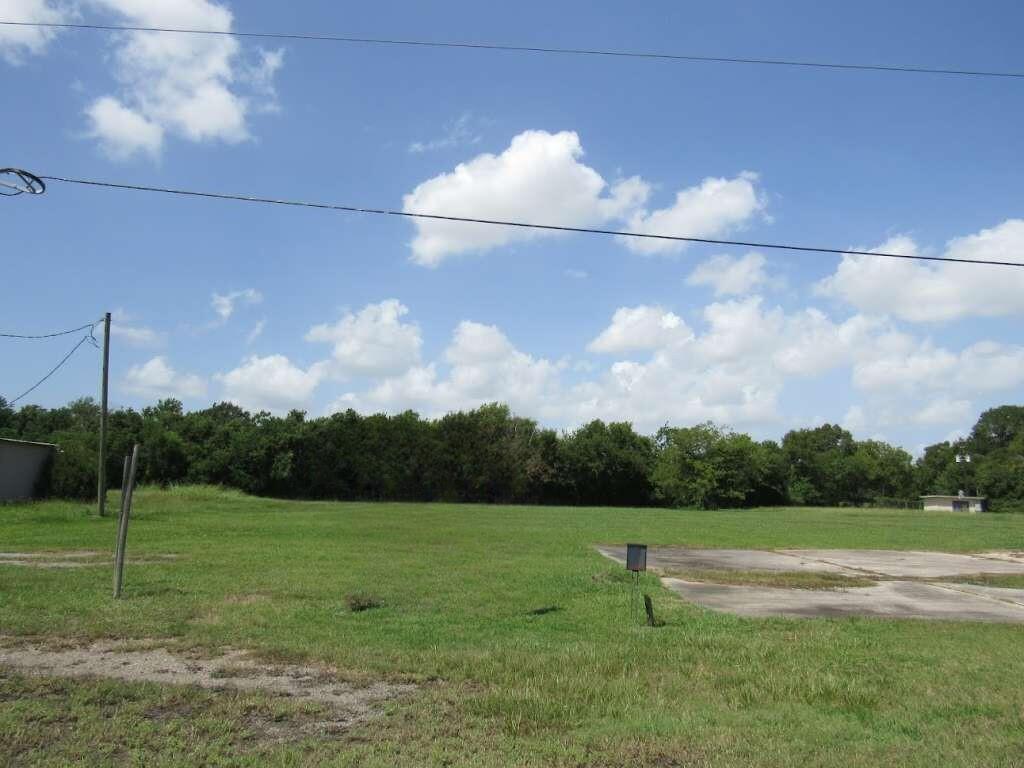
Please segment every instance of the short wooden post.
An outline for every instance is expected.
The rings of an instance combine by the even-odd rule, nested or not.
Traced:
[[[127,531],[132,505],[132,501],[138,461],[139,445],[135,444],[132,452],[127,483],[127,490],[124,494],[118,528],[117,543],[115,553],[115,566],[113,598],[120,598],[123,585],[123,577]]]
[[[654,614],[652,598],[648,594],[644,594],[643,598],[647,621],[647,625],[651,627],[657,626],[657,622]]]

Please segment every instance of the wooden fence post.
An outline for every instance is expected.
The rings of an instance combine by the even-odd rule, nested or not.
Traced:
[[[126,455],[124,459],[122,482],[120,488],[120,500],[118,520],[120,525],[120,519],[123,514],[128,482],[130,467],[130,456]]]
[[[122,590],[127,530],[131,512],[134,487],[135,483],[139,450],[139,444],[134,444],[128,474],[127,491],[124,495],[118,528],[117,543],[115,553],[115,566],[113,595],[115,599],[120,598]]]

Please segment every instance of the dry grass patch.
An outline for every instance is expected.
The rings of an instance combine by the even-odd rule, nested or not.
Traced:
[[[834,590],[850,588],[874,586],[878,580],[865,577],[855,577],[825,572],[792,572],[713,570],[658,569],[658,574],[687,581],[740,586],[757,586],[815,590]]]

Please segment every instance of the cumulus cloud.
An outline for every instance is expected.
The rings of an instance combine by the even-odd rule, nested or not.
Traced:
[[[920,341],[908,336],[898,336],[893,334],[891,343],[878,349],[855,363],[853,371],[853,384],[864,390],[893,394],[914,395],[931,391],[943,391],[952,397],[1010,389],[1024,385],[1024,347],[988,341],[975,343],[958,352],[937,346],[929,340]]]
[[[225,399],[247,409],[258,411],[264,410],[274,413],[282,413],[292,409],[307,407],[314,391],[323,377],[322,365],[316,364],[305,370],[297,367],[284,355],[272,355],[261,357],[253,355],[245,359],[239,367],[225,373],[218,373],[213,377],[222,384]]]
[[[58,30],[51,28],[0,26],[0,56],[13,66],[23,63],[26,56],[43,54],[49,43],[58,35]],[[0,16],[5,20],[29,21],[40,23],[65,23],[74,19],[70,4],[48,0],[0,0]]]
[[[593,418],[634,421],[642,429],[655,429],[666,422],[683,423],[712,419],[732,424],[761,424],[778,421],[777,399],[788,375],[814,375],[839,364],[845,358],[835,350],[843,345],[849,350],[862,343],[863,330],[872,326],[855,320],[839,325],[813,310],[789,315],[778,309],[765,309],[757,298],[746,301],[709,305],[703,313],[704,331],[695,334],[677,315],[661,307],[643,305],[617,309],[608,327],[589,344],[589,350],[608,354],[645,353],[645,360],[618,359],[600,370],[582,369],[588,378],[576,384],[567,381],[570,365],[534,356],[517,348],[498,327],[466,320],[458,325],[442,360],[412,367],[402,374],[384,379],[363,393],[348,392],[331,407],[396,412],[410,407],[432,415],[496,400],[509,403],[517,412],[560,426],[572,426]]]
[[[695,333],[681,324],[668,333],[657,333],[666,311],[642,307],[616,311],[612,324],[597,338],[618,351],[628,351],[630,334],[615,333],[628,328],[634,320],[651,328],[644,336],[650,355],[646,360],[617,360],[604,375],[573,387],[568,398],[580,420],[593,417],[627,419],[650,430],[667,423],[686,423],[710,419],[733,425],[753,425],[779,422],[778,400],[784,386],[793,377],[813,377],[844,364],[867,348],[876,324],[859,317],[838,324],[813,308],[787,314],[780,307],[766,308],[760,296],[711,304],[702,311],[703,328]]]
[[[466,320],[458,324],[443,355],[432,361],[420,360],[420,337],[417,331],[414,361],[411,344],[386,374],[375,374],[366,388],[344,392],[328,409],[395,412],[411,408],[432,416],[496,401],[508,403],[516,412],[555,426],[571,427],[595,418],[630,421],[647,432],[666,424],[688,424],[710,419],[744,429],[782,428],[786,422],[780,404],[783,391],[795,381],[843,372],[864,401],[848,409],[842,422],[859,433],[878,434],[879,426],[961,424],[973,407],[973,396],[1014,389],[1024,385],[1024,347],[982,341],[961,350],[949,350],[899,329],[885,318],[858,315],[839,321],[812,307],[789,311],[753,296],[707,304],[693,328],[668,308],[652,305],[617,308],[608,324],[587,347],[590,352],[613,356],[609,363],[581,365],[536,356],[520,348],[496,325]],[[375,320],[366,326],[374,330],[386,316],[385,327],[398,328],[405,307],[393,300],[347,316],[341,321],[355,337],[362,317]],[[334,342],[336,326],[326,325],[309,339]],[[324,361],[306,373],[325,373],[334,362]]]
[[[974,409],[970,400],[964,399],[953,400],[947,396],[939,396],[914,413],[913,420],[923,425],[937,425],[960,424],[969,422],[974,413]]]
[[[348,394],[332,405],[334,411],[352,407],[393,412],[412,407],[431,415],[439,415],[452,410],[472,408],[493,401],[505,402],[520,413],[535,413],[539,410],[548,415],[558,408],[560,398],[558,364],[542,358],[536,358],[518,350],[497,326],[464,321],[459,324],[445,353],[445,359],[449,366],[448,375],[441,375],[435,363],[411,368],[402,375],[385,379],[362,396]]]
[[[252,305],[261,303],[263,299],[261,292],[255,289],[249,288],[243,290],[235,291],[224,294],[213,293],[211,299],[211,306],[219,318],[221,323],[226,322],[234,313],[238,304],[242,303]]]
[[[992,317],[1024,314],[1024,270],[1003,267],[948,263],[939,264],[864,256],[844,255],[836,271],[815,286],[818,294],[839,299],[864,312],[891,315],[912,322],[942,322],[968,317]],[[1024,219],[1010,219],[992,228],[951,240],[942,255],[955,258],[1019,261],[1024,249]],[[873,250],[913,255],[920,252],[918,244],[908,236],[899,236],[886,241]]]
[[[653,349],[691,340],[694,334],[679,316],[660,307],[641,305],[633,308],[620,308],[614,313],[611,324],[600,333],[588,346],[588,351],[600,353],[618,353],[637,350]]]
[[[765,270],[766,259],[759,253],[751,252],[738,259],[725,254],[713,256],[696,267],[687,278],[687,284],[693,286],[708,286],[713,288],[715,296],[738,295],[749,294],[755,289],[770,282]]]
[[[341,378],[353,375],[386,376],[400,373],[419,363],[422,343],[419,327],[414,323],[402,323],[401,319],[409,310],[396,299],[388,299],[376,304],[369,304],[357,313],[347,312],[337,323],[315,325],[306,335],[306,341],[330,343],[334,346],[330,371]]]
[[[198,375],[181,373],[174,369],[163,356],[157,356],[143,364],[130,367],[122,383],[122,390],[149,399],[172,397],[181,399],[186,398],[198,398],[204,396],[207,390],[206,381]]]
[[[110,157],[121,161],[141,152],[156,158],[160,153],[163,141],[164,130],[162,126],[149,120],[140,113],[127,107],[117,99],[109,96],[97,99],[85,110],[90,123],[89,135],[97,139],[104,150]]]
[[[642,233],[711,237],[743,224],[766,207],[757,185],[757,174],[746,172],[732,179],[707,177],[699,185],[679,191],[671,207],[650,211],[642,208],[651,192],[651,185],[636,175],[610,185],[598,172],[582,162],[583,148],[576,132],[551,133],[541,130],[528,130],[514,137],[509,147],[497,155],[486,153],[426,181],[404,197],[404,211],[493,220],[521,221],[572,227],[602,226],[614,221],[623,221],[629,230]],[[414,221],[417,232],[411,244],[413,262],[435,267],[446,259],[462,253],[480,252],[517,242],[559,236],[553,231],[423,219]],[[635,252],[645,253],[678,252],[685,244],[622,236],[619,241]]]
[[[758,174],[746,172],[732,179],[708,177],[696,186],[678,191],[673,205],[651,211],[637,210],[629,218],[627,228],[636,233],[710,238],[716,237],[748,221],[756,214],[764,210],[766,204],[757,187]],[[685,249],[686,243],[626,237],[621,239],[630,250],[644,254],[673,253]]]
[[[194,142],[217,141],[236,143],[250,139],[248,116],[253,112],[276,108],[273,78],[284,60],[282,51],[261,51],[246,59],[237,38],[211,35],[172,35],[142,31],[124,33],[115,37],[114,72],[119,84],[118,92],[97,98],[86,109],[90,134],[111,157],[125,159],[141,153],[154,157],[160,155],[167,134]],[[87,4],[114,14],[126,24],[144,27],[162,26],[230,31],[233,21],[232,13],[224,6],[208,0],[84,0]]]
[[[565,131],[554,134],[532,129],[514,137],[509,147],[499,155],[486,153],[458,166],[450,173],[445,173],[425,181],[404,197],[403,210],[476,218],[526,221],[569,226],[588,226],[622,216],[645,200],[649,191],[648,184],[635,177],[610,185],[597,171],[581,162],[583,150],[577,133]],[[472,251],[481,252],[511,243],[553,236],[553,232],[457,222],[416,220],[417,233],[412,243],[412,259],[421,265],[436,266],[451,256]]]
[[[131,317],[122,310],[118,310],[113,313],[110,331],[113,338],[124,342],[132,346],[141,347],[148,347],[157,346],[163,343],[164,339],[162,334],[148,327],[133,324]]]

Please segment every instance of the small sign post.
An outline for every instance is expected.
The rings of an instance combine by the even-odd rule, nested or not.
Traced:
[[[627,544],[626,563],[627,570],[637,573],[646,571],[647,547],[645,544]]]
[[[640,573],[646,571],[647,567],[647,546],[643,544],[627,543],[626,548],[626,569],[633,574],[633,594],[630,601],[631,613],[634,617],[639,595],[639,589]]]

